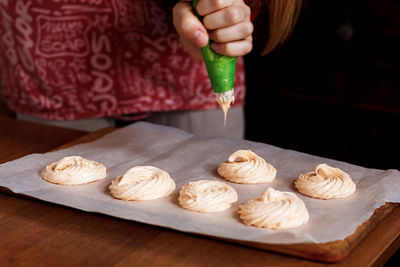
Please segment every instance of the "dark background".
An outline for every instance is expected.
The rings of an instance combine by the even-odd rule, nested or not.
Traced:
[[[298,23],[291,37],[283,46],[263,58],[255,51],[245,57],[247,86],[246,107],[246,138],[252,140],[339,160],[367,167],[384,169],[393,168],[400,169],[400,71],[400,0],[341,0],[329,1],[309,0],[304,3]],[[256,36],[263,30],[256,25]]]

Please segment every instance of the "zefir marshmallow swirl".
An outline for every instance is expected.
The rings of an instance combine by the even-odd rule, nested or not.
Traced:
[[[295,182],[295,186],[299,192],[305,195],[315,198],[327,199],[340,198],[348,197],[356,191],[356,187],[355,183],[351,179],[350,175],[340,169],[331,167],[326,164],[320,164],[316,166],[315,172],[305,173],[307,174],[301,174]]]
[[[64,185],[77,185],[84,184],[96,181],[102,179],[106,177],[106,170],[105,166],[95,161],[85,159],[79,156],[68,156],[70,157],[65,157],[58,161],[52,163],[47,166],[41,171],[40,176],[45,180],[52,183]]]
[[[130,169],[123,175],[116,178],[109,187],[111,194],[116,198],[124,200],[140,201],[156,199],[166,197],[175,190],[175,183],[168,173],[156,167],[150,166],[137,166]]]
[[[270,182],[275,179],[277,171],[273,166],[268,163],[263,159],[250,150],[238,150],[231,155],[226,162],[220,164],[219,168],[217,170],[219,175],[223,177],[227,180],[236,183],[250,184]]]
[[[216,181],[202,180],[198,180],[200,181],[191,182],[181,188],[180,195],[178,201],[181,207],[185,209],[193,211],[206,213],[207,212],[218,212],[226,210],[230,208],[238,199],[237,193],[232,187],[228,185],[223,182]]]
[[[282,192],[268,187],[259,198],[249,200],[246,204],[239,206],[239,210],[238,212],[242,221],[247,225],[262,228],[275,229],[285,229],[298,227],[308,222],[309,218],[309,214],[304,202],[293,193],[289,192]]]

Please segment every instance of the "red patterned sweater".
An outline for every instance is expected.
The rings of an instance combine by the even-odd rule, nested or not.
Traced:
[[[186,53],[172,24],[171,5],[159,0],[0,0],[0,78],[3,94],[10,109],[14,111],[35,117],[54,120],[69,120],[129,114],[135,114],[133,118],[143,117],[155,111],[214,109],[218,107],[213,94],[205,67],[203,62],[192,58]],[[235,83],[236,105],[242,105],[245,95],[243,58],[238,58]]]

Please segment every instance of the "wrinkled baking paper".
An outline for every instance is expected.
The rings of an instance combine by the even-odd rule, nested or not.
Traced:
[[[181,231],[238,240],[272,244],[312,242],[321,243],[343,239],[355,232],[357,227],[369,218],[375,209],[387,202],[400,202],[400,172],[396,170],[383,170],[369,169],[330,159],[314,156],[261,143],[223,138],[210,138],[198,137],[177,129],[141,122],[115,131],[95,141],[58,151],[41,154],[33,154],[0,165],[0,185],[13,191],[39,199],[89,212],[96,212],[116,217],[169,228]],[[230,154],[239,149],[250,149],[263,158],[277,169],[277,177],[273,182],[254,185],[228,183],[237,191],[239,198],[232,208],[224,212],[203,214],[181,209],[177,201],[180,188],[189,182],[204,179],[225,181],[217,175],[216,169],[220,163],[226,161]],[[298,228],[289,230],[278,230],[260,229],[244,225],[237,214],[238,206],[250,199],[259,196],[268,186],[279,190],[294,192],[303,200],[310,213],[310,219],[308,223]],[[152,165],[167,171],[176,183],[176,189],[170,196],[157,200],[141,202],[128,202],[115,199],[110,195],[108,187],[110,183],[116,176],[121,175],[130,168],[139,165]],[[351,196],[345,199],[322,200],[306,197],[295,190],[293,183],[299,174],[313,171],[318,163],[326,163],[331,166],[337,167],[350,174],[357,186],[357,191]],[[107,167],[107,178],[90,184],[76,186],[64,186],[48,183],[40,178],[39,172],[48,164],[70,155],[78,155],[88,159],[98,161]]]

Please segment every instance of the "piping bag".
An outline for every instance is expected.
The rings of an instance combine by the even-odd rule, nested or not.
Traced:
[[[234,101],[234,85],[236,62],[236,57],[226,56],[217,53],[211,49],[211,41],[209,41],[207,45],[201,49],[202,55],[205,62],[212,89],[216,97],[216,101],[218,102],[222,109],[224,113],[224,126],[226,123],[227,112],[231,105]],[[197,12],[196,8],[198,0],[193,0],[192,3],[193,10],[195,14],[200,20],[202,19]]]

